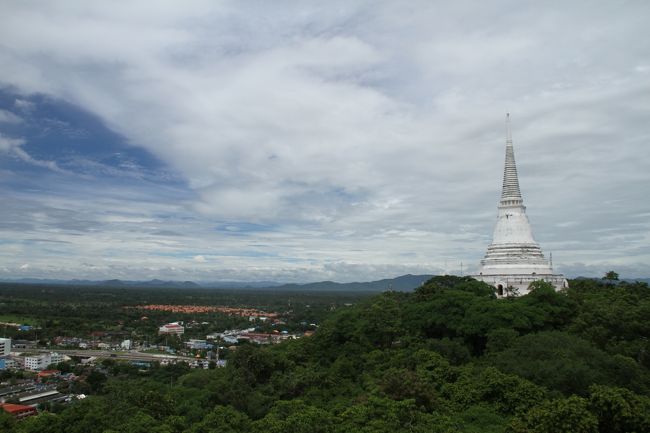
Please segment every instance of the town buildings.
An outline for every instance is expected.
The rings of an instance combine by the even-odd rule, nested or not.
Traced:
[[[565,288],[568,284],[564,276],[553,272],[552,266],[533,237],[532,230],[527,215],[520,189],[515,161],[509,114],[506,119],[507,130],[505,163],[501,198],[498,205],[497,220],[494,230],[493,238],[481,263],[478,274],[472,277],[494,286],[498,297],[513,295],[522,295],[528,293],[530,282],[541,280],[549,282],[557,289]]]
[[[0,407],[18,419],[37,414],[37,408],[44,404],[57,403],[66,403],[72,400],[74,394],[61,393],[56,389],[61,380],[76,380],[75,376],[69,373],[65,379],[59,372],[54,370],[39,373],[38,378],[38,382],[31,379],[18,379],[11,383],[5,383],[0,388]]]

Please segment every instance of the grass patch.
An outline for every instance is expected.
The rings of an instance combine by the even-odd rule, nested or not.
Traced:
[[[0,314],[0,322],[11,323],[23,324],[27,325],[36,326],[37,322],[36,319],[24,316],[7,314]]]

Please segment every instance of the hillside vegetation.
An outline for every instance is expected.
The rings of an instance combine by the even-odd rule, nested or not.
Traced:
[[[203,433],[216,432],[313,433],[346,432],[587,433],[650,432],[650,290],[646,283],[574,280],[566,293],[557,293],[548,284],[537,282],[531,294],[519,298],[496,300],[491,287],[467,277],[434,277],[412,293],[386,292],[349,307],[339,307],[313,336],[271,347],[241,346],[230,358],[227,368],[193,371],[182,365],[153,369],[145,373],[115,365],[118,375],[104,383],[99,394],[51,413],[44,413],[16,424],[6,415],[0,419],[4,431],[25,433],[154,432]]]

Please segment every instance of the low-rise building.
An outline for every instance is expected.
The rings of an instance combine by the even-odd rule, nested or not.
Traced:
[[[175,321],[174,323],[165,324],[159,328],[159,334],[181,335],[184,334],[184,327]]]
[[[55,352],[41,354],[25,356],[24,361],[25,361],[24,366],[25,370],[38,371],[44,370],[48,366],[52,364],[57,364],[64,361],[64,356],[60,354]]]
[[[87,343],[86,341],[78,337],[68,337],[58,336],[54,338],[54,344],[58,346],[67,347],[79,347],[83,343]]]
[[[243,340],[258,344],[272,344],[274,335],[270,334],[258,333],[248,333],[244,334],[238,336],[238,340]]]
[[[25,356],[24,361],[25,359],[25,370],[38,371],[45,369],[50,362],[46,363],[50,358],[45,354],[40,354],[38,355],[33,355]]]
[[[25,405],[6,403],[0,404],[0,406],[3,410],[13,416],[17,419],[22,419],[33,415],[37,415],[37,409],[34,407]]]
[[[14,399],[18,394],[34,391],[36,389],[36,385],[33,380],[26,379],[22,380],[18,379],[17,383],[0,388],[0,403],[3,403],[10,399]]]
[[[57,378],[61,376],[61,372],[58,370],[43,370],[39,372],[37,376],[39,380],[43,382],[53,378]]]
[[[18,401],[20,404],[24,404],[32,406],[36,406],[40,404],[47,403],[61,402],[65,401],[68,397],[68,395],[60,393],[56,389],[50,388],[38,390],[34,392],[26,393],[18,396]]]
[[[32,349],[36,348],[37,344],[37,342],[28,340],[17,339],[12,341],[12,348],[19,349]]]
[[[189,341],[185,343],[188,348],[190,349],[199,350],[203,350],[208,349],[213,347],[213,345],[205,340],[194,339],[190,339]]]
[[[57,364],[65,361],[65,355],[60,354],[56,352],[51,352],[49,353],[50,359],[50,364]]]
[[[24,369],[24,357],[20,356],[12,355],[4,358],[5,364],[5,369]]]

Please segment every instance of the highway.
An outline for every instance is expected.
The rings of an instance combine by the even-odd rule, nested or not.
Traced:
[[[161,361],[165,360],[186,361],[194,361],[196,358],[189,357],[166,354],[159,354],[145,353],[134,351],[125,352],[121,351],[95,350],[82,350],[76,349],[72,350],[66,349],[36,349],[37,352],[45,353],[54,352],[69,356],[105,358],[138,361]]]

